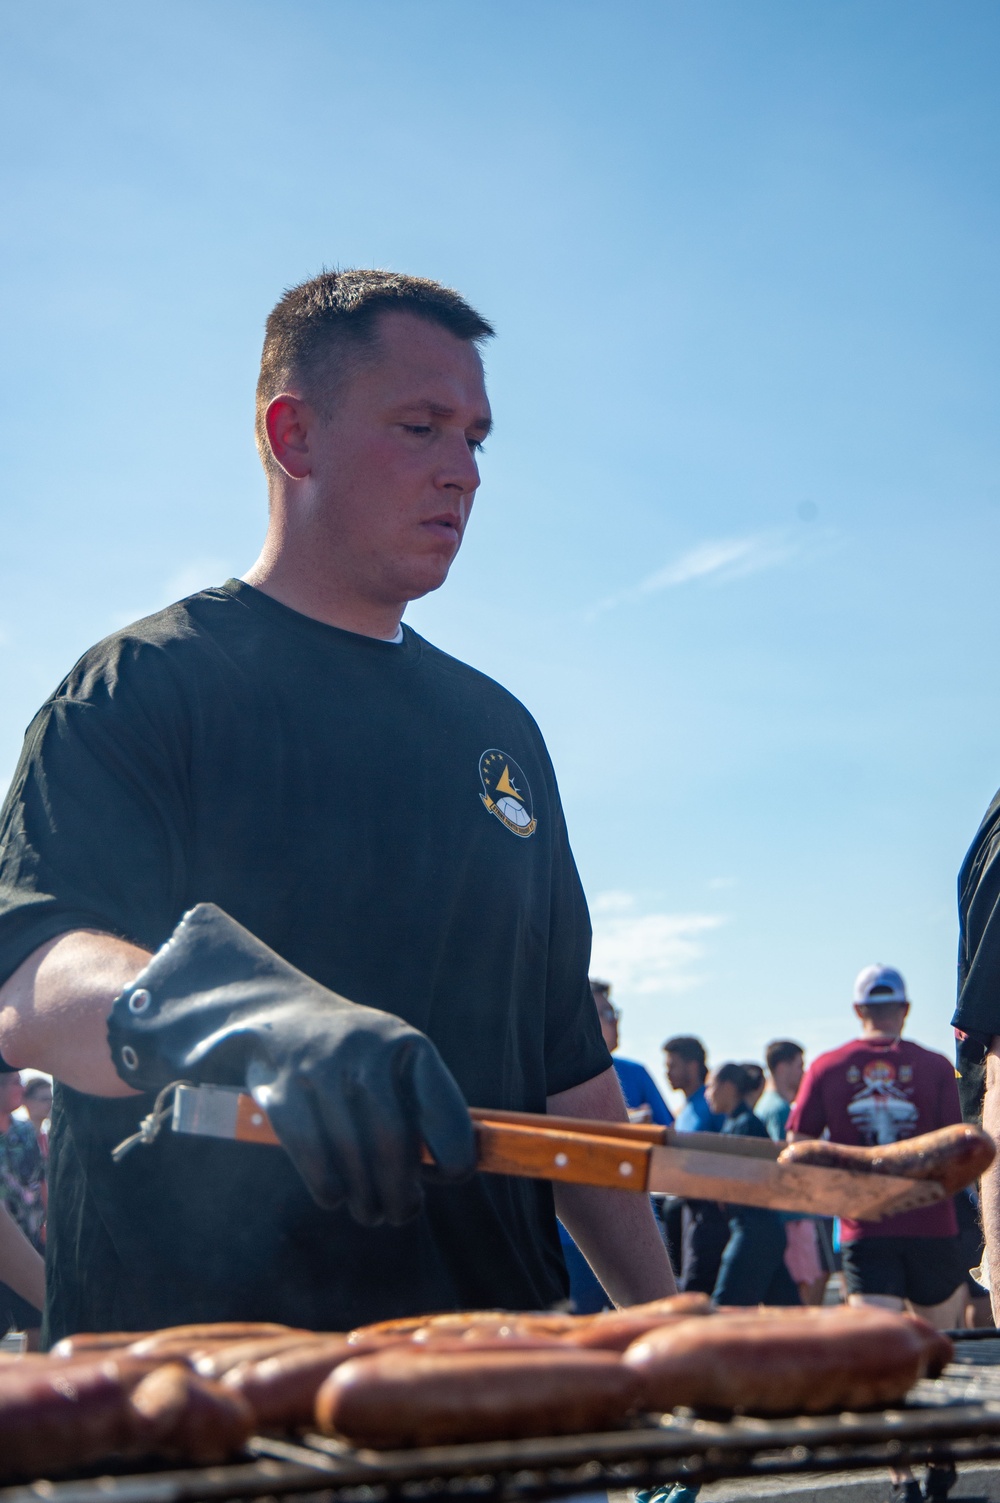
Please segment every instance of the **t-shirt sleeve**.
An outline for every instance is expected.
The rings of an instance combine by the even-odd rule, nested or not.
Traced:
[[[1000,1034],[1000,798],[997,794],[966,857],[959,876],[958,895],[960,928],[958,966],[958,998],[952,1024],[964,1032],[989,1038]]]
[[[810,1137],[820,1137],[827,1126],[827,1115],[822,1092],[822,1078],[813,1065],[806,1072],[786,1124],[786,1133],[795,1132]]]
[[[94,649],[39,712],[27,732],[21,758],[0,817],[0,980],[6,979],[36,948],[58,935],[76,929],[96,929],[154,949],[168,936],[183,908],[183,835],[186,817],[183,776],[185,761],[183,716],[152,648],[115,640],[115,646]]]
[[[557,794],[551,807],[555,824],[551,898],[545,1034],[546,1093],[551,1096],[588,1081],[612,1067],[612,1059],[601,1034],[600,1023],[588,976],[591,942],[591,926],[585,897],[570,847]]]

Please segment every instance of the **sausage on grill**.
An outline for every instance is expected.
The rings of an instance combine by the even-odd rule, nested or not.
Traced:
[[[254,1412],[241,1395],[200,1377],[181,1364],[171,1363],[159,1367],[142,1380],[132,1394],[130,1404],[135,1420],[135,1442],[141,1453],[171,1460],[180,1460],[197,1466],[221,1463],[241,1450],[254,1429]]]
[[[847,1306],[816,1307],[812,1306],[778,1307],[765,1306],[747,1307],[727,1306],[717,1307],[717,1314],[731,1320],[764,1319],[785,1321],[798,1320],[826,1322],[869,1317],[880,1318],[889,1313],[906,1322],[920,1336],[924,1351],[924,1366],[921,1376],[932,1378],[938,1377],[954,1358],[954,1345],[946,1334],[937,1330],[925,1319],[909,1311],[888,1312],[882,1306],[854,1304]]]
[[[422,1345],[399,1340],[383,1335],[365,1338],[357,1335],[350,1340],[340,1336],[326,1338],[232,1366],[221,1379],[223,1385],[243,1395],[253,1409],[259,1427],[269,1429],[298,1429],[312,1424],[316,1396],[325,1379],[343,1362],[390,1349],[470,1353],[470,1343],[460,1338],[438,1335]],[[547,1351],[559,1346],[552,1340],[514,1337],[476,1340],[475,1354],[488,1350]]]
[[[687,1293],[663,1299],[577,1319],[575,1327],[567,1333],[567,1339],[579,1348],[622,1352],[633,1342],[649,1331],[687,1319],[710,1315],[711,1305],[707,1294]]]
[[[97,1333],[80,1333],[63,1338],[52,1346],[49,1355],[59,1359],[123,1350],[155,1334],[151,1332],[99,1332]]]
[[[325,1341],[345,1339],[335,1334],[325,1335],[318,1333],[289,1333],[282,1336],[263,1337],[234,1342],[229,1342],[201,1351],[193,1363],[195,1370],[203,1377],[217,1382],[233,1368],[279,1355],[284,1352],[312,1346]]]
[[[783,1320],[751,1313],[682,1322],[647,1334],[627,1350],[622,1361],[643,1378],[643,1406],[660,1412],[683,1406],[713,1412],[780,1415],[866,1409],[898,1403],[924,1371],[927,1355],[924,1339],[909,1322],[892,1312],[843,1311],[834,1316]]]
[[[324,1380],[340,1364],[364,1350],[360,1345],[350,1345],[344,1336],[333,1337],[302,1344],[258,1360],[248,1359],[231,1367],[221,1378],[221,1384],[228,1391],[239,1395],[250,1406],[259,1429],[295,1429],[311,1424],[316,1395]]]
[[[184,1349],[195,1350],[214,1344],[288,1334],[293,1328],[278,1323],[222,1322],[185,1325],[169,1327],[142,1336],[129,1345],[129,1350],[141,1356],[167,1353],[171,1355]],[[309,1331],[297,1334],[310,1335]]]
[[[611,1353],[556,1349],[535,1351],[474,1349],[447,1351],[399,1346],[344,1362],[325,1381],[316,1398],[316,1421],[320,1430],[368,1447],[392,1448],[599,1431],[619,1424],[636,1404],[642,1385],[639,1377]]]
[[[0,1480],[56,1475],[116,1457],[144,1456],[177,1459],[204,1464],[220,1461],[240,1450],[253,1429],[253,1413],[236,1395],[203,1380],[181,1364],[165,1365],[156,1360],[117,1356],[56,1360],[28,1357],[0,1369]]]
[[[83,1467],[116,1453],[128,1453],[134,1445],[134,1419],[129,1402],[130,1387],[118,1365],[111,1359],[86,1365],[36,1362],[7,1364],[0,1373],[0,1480],[51,1475]]]

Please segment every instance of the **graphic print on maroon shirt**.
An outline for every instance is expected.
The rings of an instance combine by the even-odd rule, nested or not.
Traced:
[[[953,1066],[946,1057],[907,1040],[881,1041],[860,1039],[817,1057],[807,1071],[788,1120],[787,1131],[819,1138],[827,1131],[832,1141],[863,1146],[884,1145],[961,1121],[961,1113]],[[945,1236],[957,1234],[957,1221],[951,1197],[939,1203],[874,1222],[841,1219],[842,1241],[875,1236]]]

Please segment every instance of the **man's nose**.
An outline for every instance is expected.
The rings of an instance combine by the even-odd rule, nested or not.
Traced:
[[[464,494],[470,494],[478,488],[480,481],[480,475],[475,455],[464,436],[460,435],[449,442],[447,453],[442,459],[437,478],[437,484],[442,488],[457,490]]]

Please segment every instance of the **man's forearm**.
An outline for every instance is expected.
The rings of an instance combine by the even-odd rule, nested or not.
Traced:
[[[675,1293],[676,1283],[648,1196],[634,1192],[560,1183],[554,1186],[557,1214],[585,1256],[615,1305],[629,1305]],[[614,1068],[587,1082],[547,1099],[550,1114],[626,1122],[627,1112]]]
[[[991,1301],[995,1320],[1000,1316],[1000,1163],[996,1159],[980,1180],[980,1208],[985,1239],[985,1262],[990,1271]],[[983,1128],[1000,1145],[1000,1037],[994,1037],[986,1061],[986,1080],[983,1107]]]
[[[146,950],[100,932],[74,931],[54,939],[33,952],[0,989],[0,1053],[10,1066],[40,1069],[77,1090],[101,1096],[125,1096],[133,1093],[114,1069],[107,1043],[107,1021],[115,996],[142,970],[150,956]]]

